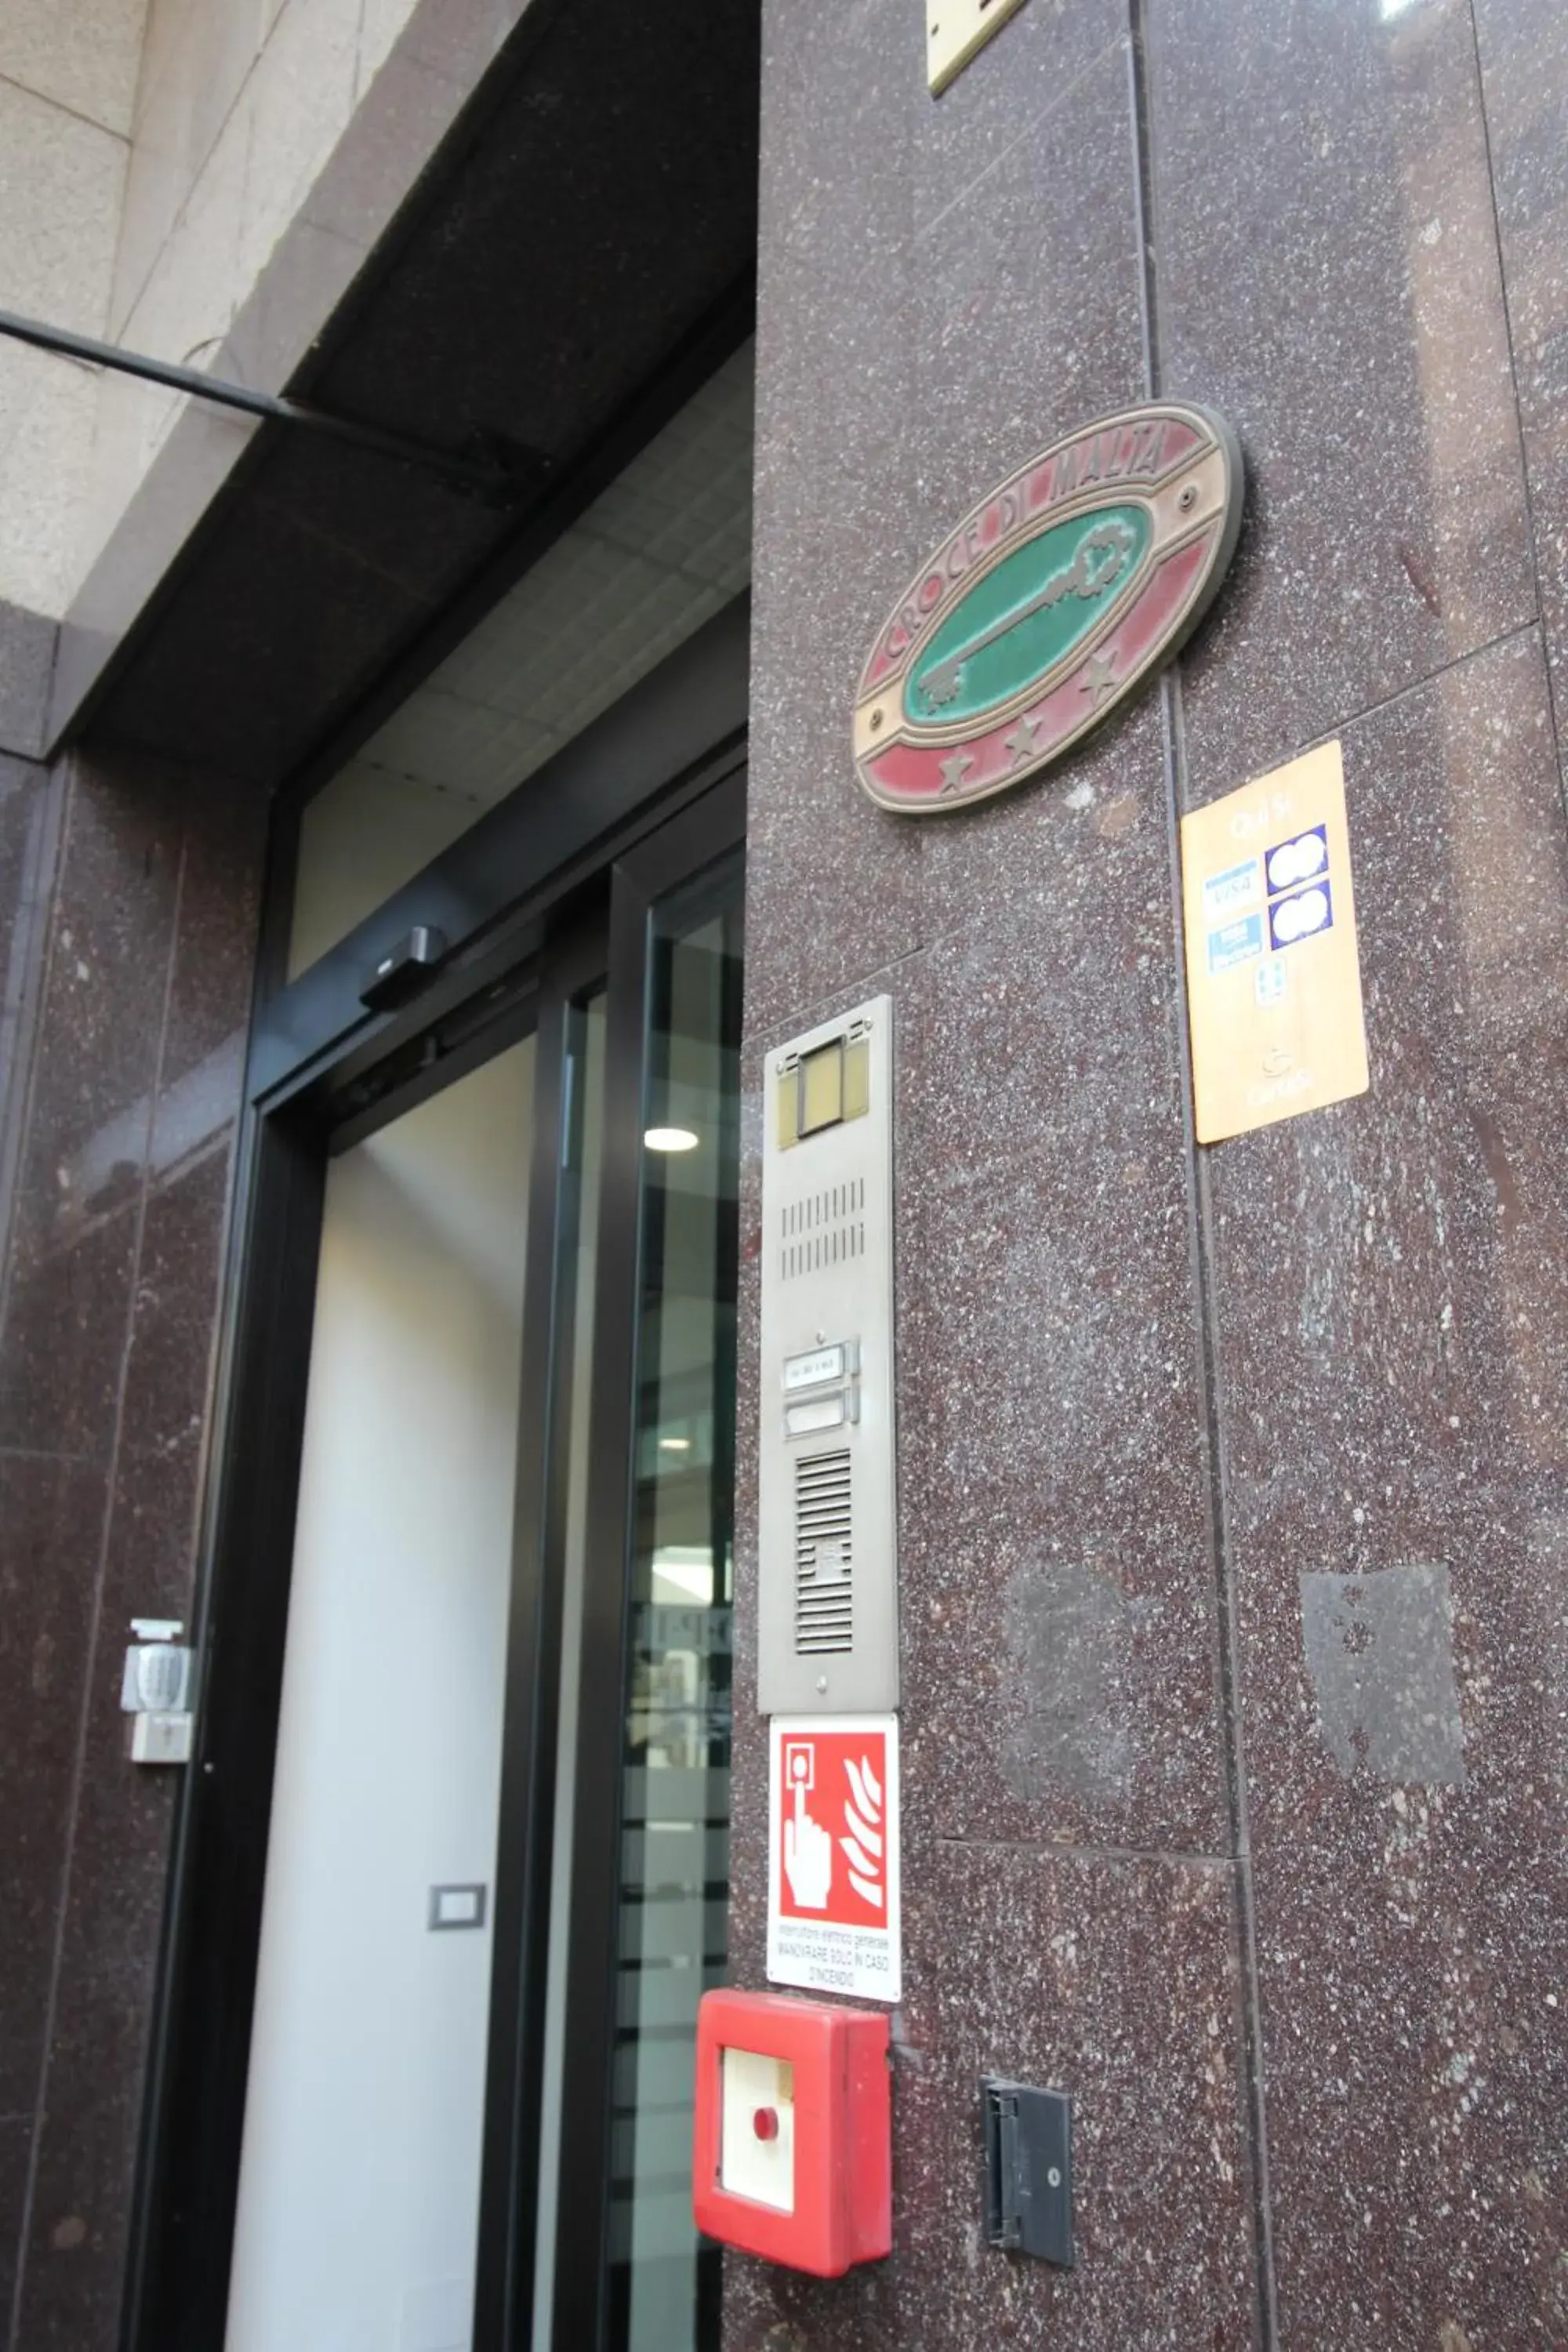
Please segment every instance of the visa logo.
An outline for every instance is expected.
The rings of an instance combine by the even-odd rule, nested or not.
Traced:
[[[1243,909],[1258,902],[1261,897],[1261,872],[1259,860],[1252,858],[1205,881],[1203,894],[1205,926],[1213,927]]]

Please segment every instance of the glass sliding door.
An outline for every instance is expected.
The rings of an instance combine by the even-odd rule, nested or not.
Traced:
[[[398,2352],[468,2352],[471,2338],[521,1370],[534,1053],[529,1037],[335,1157],[327,1174],[226,2343],[228,2352],[290,2352],[306,2344],[398,2347]]]
[[[718,2352],[720,2254],[697,2238],[689,2201],[697,2004],[724,1971],[728,1879],[744,778],[731,753],[722,780],[626,851],[510,975],[452,1005],[324,1098],[309,1380],[268,1801],[270,1813],[232,2245],[214,2352],[286,2352],[317,2341],[390,2352]]]
[[[690,2213],[695,2027],[700,1996],[724,1973],[728,1891],[740,1071],[742,952],[742,778],[738,774],[616,865],[612,894],[600,1292],[595,1330],[593,1470],[588,1501],[570,1864],[557,1856],[556,1901],[569,1906],[567,1990],[561,2022],[566,2095],[560,2118],[553,2296],[533,2352],[718,2352],[720,2254],[699,2240]]]
[[[723,1973],[728,1884],[742,877],[738,856],[676,891],[654,908],[650,927],[637,1364],[632,1446],[634,1467],[623,1741],[611,2144],[609,2343],[613,2352],[695,2352],[717,2342],[718,2254],[699,2249],[690,2217],[693,2044],[699,1996]]]

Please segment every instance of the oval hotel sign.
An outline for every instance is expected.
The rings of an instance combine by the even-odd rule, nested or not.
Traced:
[[[1035,457],[977,505],[921,569],[882,629],[859,680],[854,722],[855,761],[864,788],[880,805],[912,815],[944,811],[986,797],[1036,774],[1098,723],[1183,642],[1214,596],[1237,541],[1243,474],[1236,436],[1212,411],[1168,402],[1142,406],[1097,421]]]

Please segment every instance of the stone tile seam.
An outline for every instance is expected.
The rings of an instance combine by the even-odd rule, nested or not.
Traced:
[[[1193,1290],[1208,1458],[1210,1540],[1215,1613],[1215,1665],[1233,1837],[1237,1852],[1237,1917],[1244,2094],[1249,2126],[1249,2168],[1258,2273],[1256,2286],[1258,2316],[1265,2352],[1282,2342],[1274,2242],[1264,1995],[1253,1864],[1237,1585],[1227,1506],[1228,1452],[1221,1355],[1214,1210],[1208,1160],[1195,1139],[1189,1050],[1184,1060],[1184,1111],[1190,1186],[1189,1228]],[[1171,776],[1173,814],[1185,768],[1179,691],[1173,688],[1171,701],[1175,724]],[[1179,936],[1183,922],[1178,867],[1174,919]],[[1184,971],[1182,982],[1184,1024],[1186,1011]]]
[[[1268,758],[1270,770],[1396,709],[1401,702],[1426,690],[1465,665],[1495,652],[1516,639],[1543,631],[1539,605],[1534,605],[1495,635],[1465,648],[1385,695],[1336,717],[1316,731]],[[973,936],[975,908],[994,906],[994,896],[980,888],[961,919],[942,924],[877,969],[864,982],[866,989],[923,954]],[[861,983],[850,981],[819,997],[800,1019],[788,1024],[772,1022],[750,1040],[768,1051],[817,1017],[827,1018],[826,1009]],[[1072,772],[1070,761],[1037,789],[1047,792]],[[1206,797],[1215,798],[1248,779],[1228,778]],[[1179,681],[1184,666],[1180,658],[1163,676]],[[1206,804],[1206,798],[1192,801],[1194,809]],[[1181,896],[1177,880],[1174,902],[1179,910]]]
[[[112,128],[55,95],[38,89],[10,74],[0,71],[0,85],[14,90],[37,104],[64,116],[130,152],[131,134]]]
[[[1270,757],[1268,767],[1254,771],[1253,777],[1233,778],[1216,783],[1212,792],[1190,803],[1194,811],[1241,785],[1394,709],[1405,701],[1434,687],[1468,664],[1480,659],[1531,634],[1545,640],[1539,607],[1532,607],[1529,613],[1509,623],[1501,631],[1456,654],[1387,695],[1338,717],[1319,730]]]
[[[190,221],[198,187],[241,107],[284,11],[280,5],[270,31],[256,48],[224,113],[200,158],[194,162],[184,191],[139,281],[116,302],[111,295],[112,332],[121,333],[133,317],[175,237]],[[354,19],[354,98],[321,170],[329,168],[356,117],[370,85],[361,86],[365,0],[362,0]],[[250,124],[245,124],[240,173],[242,207],[251,199],[253,148]],[[132,142],[141,135],[143,113],[175,52],[172,49],[146,93],[138,92],[133,116]],[[237,287],[228,307],[231,327],[237,310],[260,283],[268,265],[265,264],[249,287]],[[291,227],[306,216],[314,181],[288,224]]]
[[[231,1120],[163,1168],[148,1168],[147,1176],[149,1190],[155,1196],[167,1192],[207,1160],[226,1155],[231,1147],[235,1123]],[[140,1192],[134,1199],[121,1201],[110,1209],[88,1214],[71,1231],[68,1239],[42,1253],[40,1262],[47,1264],[53,1256],[62,1256],[136,1214],[140,1205]],[[154,1092],[151,1097],[153,1128],[155,1134],[158,1110],[163,1107],[163,1094]],[[56,1449],[0,1447],[0,1453],[35,1451],[47,1454]],[[91,1455],[64,1458],[98,1459]]]
[[[1163,373],[1159,324],[1153,183],[1153,143],[1150,105],[1148,38],[1144,0],[1128,0],[1128,107],[1132,133],[1133,199],[1139,239],[1140,267],[1137,274],[1144,356],[1145,394],[1151,401],[1158,397]]]
[[[1544,637],[1542,593],[1542,545],[1537,521],[1531,467],[1526,448],[1524,416],[1520,396],[1519,342],[1513,315],[1507,256],[1504,248],[1487,89],[1487,79],[1474,0],[1467,0],[1476,94],[1487,177],[1505,332],[1508,345],[1510,379],[1518,435],[1521,483],[1532,577],[1536,594],[1536,619]],[[1561,794],[1568,814],[1568,745],[1564,741],[1564,716],[1559,711],[1551,660],[1545,662],[1548,704],[1557,751]]]
[[[24,1446],[5,1444],[0,1445],[0,1462],[22,1462],[32,1461],[71,1465],[91,1470],[101,1470],[107,1467],[108,1456],[69,1450]]]
[[[196,193],[248,87],[255,64],[254,60],[201,158],[192,165],[188,183],[136,282],[123,291],[112,286],[107,306],[108,333],[114,341],[124,335],[177,238],[190,223]],[[250,126],[246,124],[240,172],[242,206],[249,194],[251,157]],[[171,404],[187,402],[191,396],[166,390],[165,396]],[[228,324],[233,325],[234,303],[230,300]],[[121,241],[117,237],[115,259],[118,266]],[[132,152],[141,133],[133,132]],[[216,351],[208,356],[216,361]]]
[[[153,1168],[149,1174],[149,1189],[153,1197],[158,1198],[171,1192],[209,1161],[226,1157],[232,1150],[237,1120],[237,1112],[212,1134],[164,1166]],[[158,1111],[162,1107],[161,1099],[154,1103],[153,1133],[156,1139]]]
[[[14,1243],[24,1170],[37,1096],[37,1032],[54,976],[54,946],[58,929],[58,883],[68,857],[75,799],[67,777],[58,771],[47,781],[35,862],[26,875],[21,908],[37,940],[20,940],[28,977],[24,980],[24,1004],[13,1040],[21,1076],[21,1099],[0,1127],[0,1349],[5,1345],[16,1257]]]
[[[973,937],[974,907],[993,904],[984,891],[978,891],[957,919],[942,923],[865,974],[827,990],[783,1021],[769,1005],[762,1026],[748,1032],[747,1047],[766,1054],[797,1033],[831,1016],[830,1008],[853,994],[873,992],[921,956],[954,940]],[[1385,695],[1335,717],[1322,728],[1270,758],[1269,766],[1277,766],[1396,708],[1402,701],[1434,686],[1458,668],[1542,627],[1539,601],[1497,634],[1464,648]],[[1179,659],[1163,677],[1179,681],[1183,666]],[[1208,797],[1234,788],[1237,779],[1228,779]],[[1055,782],[1070,772],[1070,761],[1056,774]],[[1194,808],[1206,804],[1202,799],[1192,802]],[[1177,878],[1175,904],[1181,903]],[[1050,791],[1050,782],[1037,789]]]
[[[1130,35],[1121,32],[1097,52],[1030,121],[1011,140],[929,220],[914,228],[916,245],[932,236],[942,224],[1014,154],[1019,146],[1037,135],[1041,126],[1068,104],[1116,51],[1129,47]]]
[[[35,1263],[47,1265],[58,1258],[67,1256],[80,1244],[103,1234],[133,1215],[136,1208],[136,1196],[118,1202],[113,1207],[84,1215],[79,1223],[71,1228],[68,1238],[57,1241],[39,1251]]]
[[[56,832],[54,861],[47,887],[49,893],[37,982],[32,1045],[17,1122],[19,1163],[25,1158],[33,1118],[38,1074],[37,1030],[53,976],[60,916],[59,891],[68,863],[78,806],[75,769],[62,784],[63,802]],[[39,2053],[38,2088],[33,2113],[34,2126],[15,2247],[14,2280],[6,2341],[15,2345],[18,2335],[40,2133],[37,2128],[47,2081],[48,2040],[52,2030],[55,1974],[63,1931],[65,1891],[68,1877],[68,1855],[62,1858],[57,1913],[55,1949],[50,1962],[50,1987]],[[0,1267],[0,1348],[5,1339],[14,1252],[6,1245],[4,1267]],[[100,1574],[109,1507],[107,1478],[100,1534]],[[72,1811],[67,1821],[74,1819],[75,1782],[73,1774]]]
[[[1166,833],[1174,1010],[1181,1034],[1178,1054],[1191,1313],[1205,1462],[1211,1589],[1215,1607],[1214,1686],[1230,1843],[1235,1855],[1235,1927],[1238,1979],[1236,2026],[1241,2071],[1238,2124],[1246,2147],[1253,2278],[1253,2312],[1263,2352],[1280,2344],[1263,2027],[1263,1993],[1252,1868],[1237,1614],[1226,1506],[1224,1424],[1212,1235],[1213,1213],[1205,1164],[1196,1139],[1183,911],[1181,816],[1190,796],[1181,662],[1167,668],[1160,684],[1163,802]],[[1163,385],[1153,118],[1146,0],[1128,0],[1130,118],[1146,394],[1155,401]]]
[[[153,1124],[162,1085],[179,941],[188,852],[188,828],[183,824],[179,864],[168,934],[156,1067],[149,1095],[139,1192],[138,1222],[121,1349],[110,1463],[86,1640],[76,1746],[71,1776],[41,2049],[36,2111],[37,2122],[29,2150],[17,2239],[10,2323],[11,2341],[19,2344],[29,2265],[29,2253],[48,2101],[49,2084],[76,1856],[75,1841],[79,1819],[103,1612],[104,1590],[114,1517],[113,1470],[121,1453],[133,1336],[141,1286]]]
[[[1242,1854],[1154,1847],[1121,1846],[1043,1839],[980,1838],[937,1832],[934,1843],[946,1850],[1032,1854],[1040,1857],[1110,1863],[1133,1868],[1150,1863],[1172,1869],[1195,1868],[1209,1873],[1237,1874],[1247,1858]]]
[[[353,110],[355,112],[368,91],[369,85],[364,79],[365,0],[361,0],[355,17],[354,38]]]
[[[791,1014],[787,1022],[770,1019],[767,1025],[746,1034],[744,1049],[765,1055],[789,1042],[795,1035],[833,1017],[833,1007],[866,995],[885,992],[884,985],[927,951],[931,942],[921,940],[864,975],[846,980]]]
[[[1280,765],[1396,709],[1400,703],[1433,687],[1458,669],[1521,638],[1543,631],[1538,604],[1507,625],[1501,631],[1457,653],[1387,694],[1335,718],[1319,730],[1270,757],[1269,768]],[[879,968],[876,977],[893,972],[920,955],[973,936],[975,907],[991,903],[984,891],[978,891],[965,919],[944,924]],[[794,1030],[780,1025],[764,1032],[767,1046],[783,1042]],[[1248,780],[1230,778],[1206,797],[1216,797]],[[856,984],[852,982],[817,1001],[826,1006]],[[1179,681],[1184,665],[1180,659],[1163,676]],[[1057,782],[1070,772],[1070,761],[1060,771]],[[1206,798],[1192,802],[1194,809],[1206,804]],[[1180,906],[1179,884],[1175,888],[1175,905]],[[1051,790],[1049,782],[1039,789]]]

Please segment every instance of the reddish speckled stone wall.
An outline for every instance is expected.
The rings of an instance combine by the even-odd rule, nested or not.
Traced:
[[[54,772],[0,759],[0,968],[9,974],[0,1039],[0,2345],[95,2352],[116,2339],[173,1794],[171,1777],[130,1767],[117,1664],[134,1613],[188,1615],[219,1279],[257,927],[262,815],[207,779],[135,763],[68,760]]]
[[[1568,2341],[1564,1800],[1568,1767],[1568,855],[1557,710],[1568,708],[1568,20],[1553,0],[1148,0],[1147,6],[1032,0],[939,102],[925,93],[921,13],[899,0],[768,0],[765,17],[748,1008],[752,1144],[762,1055],[780,1038],[880,988],[896,1003],[906,2000],[896,2016],[896,2252],[832,2286],[728,2263],[727,2352],[1288,2347],[1297,2352],[1493,2352]],[[1242,551],[1215,614],[1172,677],[1041,784],[923,826],[874,810],[853,782],[847,718],[869,636],[924,552],[990,483],[1076,424],[1155,391],[1212,403],[1240,432],[1250,481]],[[1175,881],[1177,818],[1331,733],[1343,740],[1373,1077],[1366,1097],[1201,1152],[1191,1140]],[[992,2070],[1068,2088],[1077,2100],[1079,2262],[1067,2277],[982,2245],[977,2076]],[[765,1751],[749,1679],[738,1689],[732,1939],[737,1980],[762,1982]],[[743,1462],[738,1674],[750,1675],[755,1504]]]

